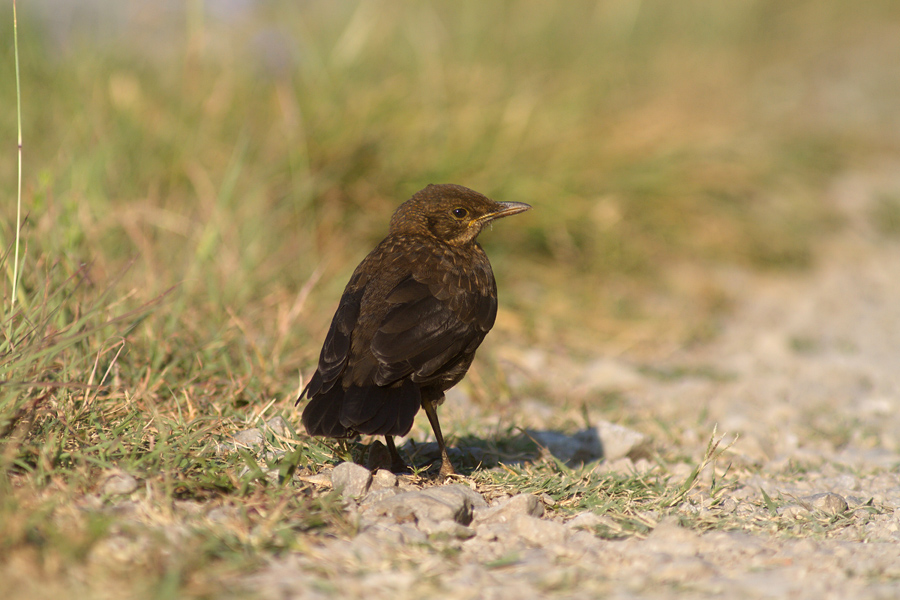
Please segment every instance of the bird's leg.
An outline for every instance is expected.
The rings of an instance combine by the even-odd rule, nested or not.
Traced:
[[[433,401],[427,400],[422,404],[434,432],[439,447],[442,462],[440,472],[440,477],[443,478],[456,473],[449,458],[444,441],[441,430],[436,410],[437,404]]]
[[[403,459],[400,456],[394,443],[393,436],[389,435],[385,435],[385,439],[391,460],[391,471],[395,473],[401,473],[407,471],[407,465]]]

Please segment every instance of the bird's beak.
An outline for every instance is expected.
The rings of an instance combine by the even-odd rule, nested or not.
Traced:
[[[529,204],[518,202],[496,202],[500,209],[482,216],[479,220],[488,222],[498,218],[500,218],[516,214],[526,211],[532,208]]]

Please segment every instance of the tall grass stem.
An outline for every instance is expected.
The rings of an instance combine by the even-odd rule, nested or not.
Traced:
[[[16,1],[13,0],[14,49],[16,80],[17,106],[17,147],[18,161],[17,184],[17,206],[16,229],[14,259],[13,282],[11,298],[11,305],[10,316],[14,313],[17,294],[17,290],[21,220],[22,190],[22,150],[23,146],[22,137],[20,73],[18,46]],[[10,327],[12,327],[12,319],[10,319]]]

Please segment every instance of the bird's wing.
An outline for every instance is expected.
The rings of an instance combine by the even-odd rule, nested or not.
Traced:
[[[301,400],[306,395],[311,398],[320,393],[328,392],[339,380],[350,359],[352,335],[359,316],[361,300],[365,289],[357,289],[352,279],[341,299],[339,306],[335,313],[321,351],[317,370],[300,396]]]
[[[463,355],[474,352],[492,326],[496,316],[497,304],[493,277],[487,271],[484,285],[479,286],[469,274],[447,274],[441,280],[424,283],[411,274],[400,281],[385,297],[390,306],[372,340],[371,350],[378,362],[374,378],[377,385],[388,385],[412,373],[414,380],[426,381],[443,367],[454,363]]]

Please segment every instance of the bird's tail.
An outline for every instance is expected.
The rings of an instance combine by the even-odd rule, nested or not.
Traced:
[[[356,433],[340,423],[340,415],[343,402],[344,391],[340,385],[335,385],[330,390],[314,395],[304,409],[301,420],[309,435],[340,438],[351,437]],[[302,399],[307,390],[304,390],[297,402]]]
[[[332,437],[349,437],[358,433],[374,435],[386,435],[399,436],[406,435],[412,427],[415,415],[421,406],[421,393],[418,385],[408,379],[392,386],[351,386],[345,390],[338,384],[325,391],[320,391],[314,395],[303,411],[302,422],[309,435]]]

